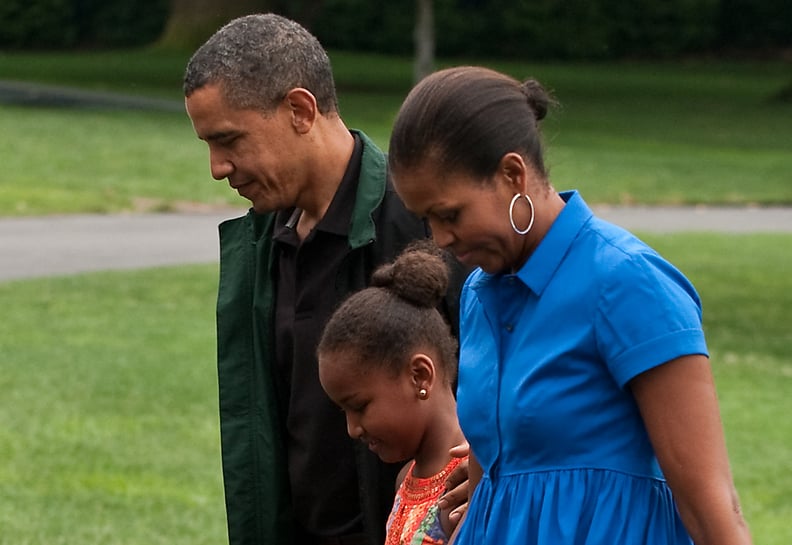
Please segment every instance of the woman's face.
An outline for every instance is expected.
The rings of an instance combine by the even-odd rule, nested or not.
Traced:
[[[477,266],[489,273],[498,273],[514,267],[520,260],[522,238],[516,235],[509,222],[509,205],[515,192],[508,180],[497,175],[490,179],[478,179],[464,173],[443,171],[426,161],[418,167],[393,173],[394,184],[397,192],[410,211],[428,220],[434,239],[439,246],[452,252],[461,263],[470,266]]]

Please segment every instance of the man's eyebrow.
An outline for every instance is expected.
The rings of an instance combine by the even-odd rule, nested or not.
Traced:
[[[221,131],[219,132],[211,133],[201,137],[199,137],[203,140],[208,142],[211,141],[216,141],[228,138],[237,134],[235,131]]]

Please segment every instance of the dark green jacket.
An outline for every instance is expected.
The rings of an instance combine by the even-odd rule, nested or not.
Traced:
[[[230,545],[287,545],[291,525],[287,470],[282,433],[284,418],[280,415],[273,380],[274,356],[274,300],[277,266],[272,248],[274,213],[260,215],[250,211],[247,215],[220,224],[220,277],[217,309],[219,394],[222,456]],[[425,224],[406,210],[387,179],[385,155],[361,132],[364,145],[360,176],[349,236],[348,254],[333,288],[338,300],[366,286],[372,272],[379,264],[392,260],[409,241],[428,236]],[[374,545],[384,543],[384,520],[393,501],[394,487],[392,478],[382,473],[382,465],[361,445],[357,456],[364,523]],[[456,317],[458,292],[453,288],[448,296],[454,307],[449,312]]]

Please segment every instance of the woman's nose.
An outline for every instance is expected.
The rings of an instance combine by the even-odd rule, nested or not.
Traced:
[[[354,439],[359,439],[363,434],[363,430],[359,423],[359,420],[355,417],[351,415],[347,414],[346,418],[347,424],[347,431],[349,436]]]
[[[433,240],[441,248],[447,248],[452,244],[454,237],[450,229],[445,228],[438,222],[430,220],[430,228]]]

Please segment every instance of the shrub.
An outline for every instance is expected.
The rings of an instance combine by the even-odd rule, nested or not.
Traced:
[[[1,0],[0,5],[0,47],[20,49],[48,49],[82,47],[117,47],[145,45],[156,39],[164,26],[168,13],[168,0]]]
[[[78,30],[75,15],[75,2],[68,0],[3,0],[0,4],[0,46],[11,48],[30,48],[37,49],[67,47],[73,46],[77,42]]]

